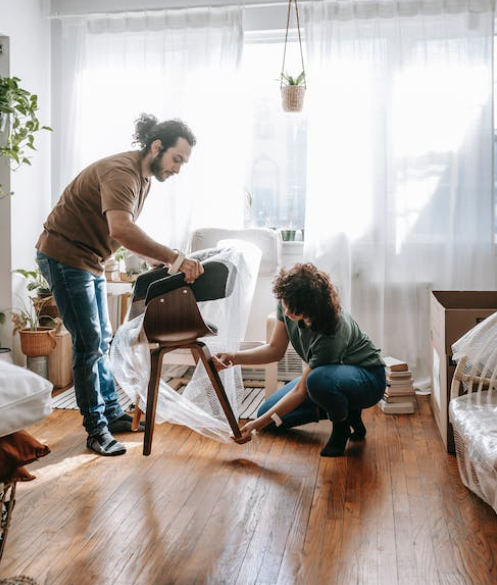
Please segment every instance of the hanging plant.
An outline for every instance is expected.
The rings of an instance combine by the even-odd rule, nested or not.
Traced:
[[[304,98],[307,87],[301,39],[299,16],[297,0],[289,0],[288,5],[286,29],[283,58],[282,69],[280,77],[280,89],[282,97],[282,102],[283,110],[287,112],[299,112],[303,110]],[[290,18],[292,2],[295,8],[297,27],[302,69],[298,76],[294,77],[285,72],[285,64],[288,40]]]
[[[15,163],[13,170],[17,170],[24,164],[31,165],[30,159],[26,154],[27,149],[36,150],[34,143],[36,133],[42,130],[53,130],[47,126],[41,126],[37,116],[38,106],[38,96],[19,86],[21,80],[16,77],[0,77],[0,155],[8,160],[9,164]],[[0,195],[5,194],[0,184]]]
[[[306,89],[305,82],[305,73],[303,70],[297,77],[293,77],[285,73],[281,74],[282,80],[281,89],[283,110],[289,112],[299,112],[303,110],[304,98]]]

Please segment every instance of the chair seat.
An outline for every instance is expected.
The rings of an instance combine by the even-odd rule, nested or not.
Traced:
[[[193,335],[186,336],[179,333],[165,333],[160,335],[158,339],[148,339],[149,342],[153,344],[157,343],[164,347],[167,347],[171,345],[177,346],[179,348],[184,345],[187,345],[197,341],[200,336],[205,337],[216,336],[218,332],[217,326],[210,322],[205,321],[205,325],[208,327],[208,331],[203,330],[201,334],[192,336]]]

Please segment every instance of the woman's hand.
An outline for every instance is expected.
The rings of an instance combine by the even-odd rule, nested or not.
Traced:
[[[213,361],[214,365],[218,371],[226,369],[235,365],[235,353],[222,353],[218,353],[213,356]]]
[[[240,438],[232,437],[234,442],[239,444],[243,444],[248,442],[252,440],[252,432],[258,430],[258,425],[256,419],[255,421],[251,421],[243,426],[240,430],[242,435]]]

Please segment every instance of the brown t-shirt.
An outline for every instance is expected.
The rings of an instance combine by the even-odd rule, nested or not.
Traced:
[[[72,267],[88,271],[96,275],[102,274],[104,262],[120,247],[119,243],[111,238],[105,215],[108,210],[121,210],[131,212],[135,221],[141,211],[150,188],[150,180],[141,175],[141,157],[139,151],[131,151],[111,156],[97,161],[86,168],[67,186],[58,202],[48,217],[36,246],[39,251],[56,260]]]

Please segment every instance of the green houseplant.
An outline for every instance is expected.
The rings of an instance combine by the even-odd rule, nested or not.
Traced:
[[[14,171],[24,164],[31,165],[30,160],[26,153],[27,149],[36,150],[34,143],[36,133],[42,130],[52,131],[50,127],[41,125],[37,116],[38,106],[38,96],[21,87],[19,78],[0,76],[0,155],[8,160],[10,164],[15,164]],[[6,195],[0,184],[0,195]]]
[[[281,79],[280,84],[282,99],[282,105],[285,112],[300,112],[303,108],[304,99],[306,88],[306,77],[304,69],[295,78],[287,73],[281,73]]]
[[[12,321],[14,325],[13,330],[14,334],[19,333],[21,346],[21,350],[27,357],[36,357],[48,355],[56,346],[56,340],[54,335],[62,324],[60,319],[42,315],[42,310],[44,302],[36,303],[35,297],[29,297],[29,302],[21,301],[20,306],[12,309]]]
[[[27,292],[36,292],[36,296],[32,298],[32,301],[35,306],[40,309],[40,319],[44,325],[43,319],[47,316],[48,320],[58,318],[60,316],[48,283],[37,265],[34,270],[17,269],[12,272],[18,274],[27,280]]]

